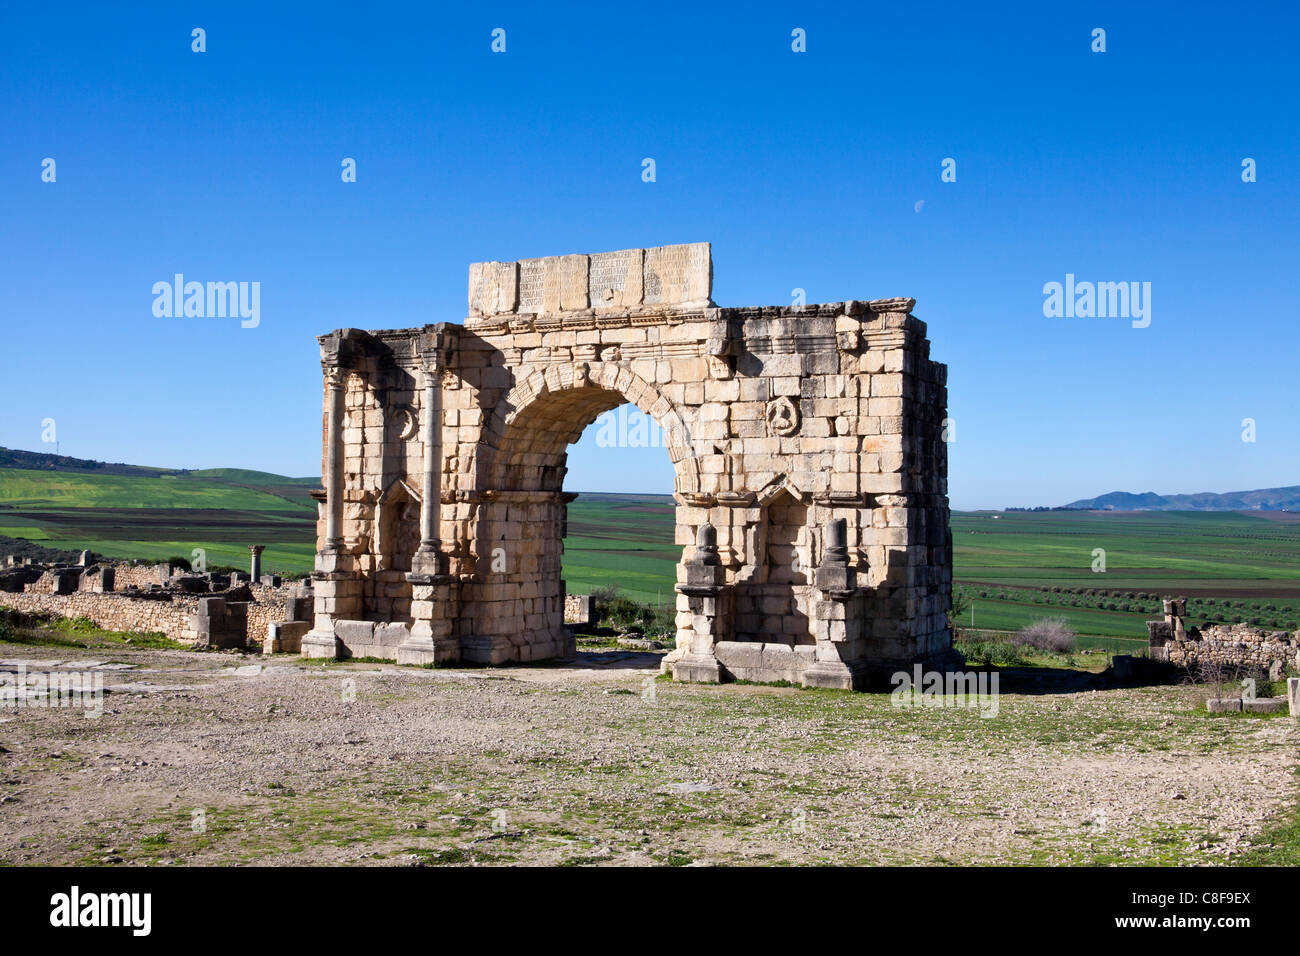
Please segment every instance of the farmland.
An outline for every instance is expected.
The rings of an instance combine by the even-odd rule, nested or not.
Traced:
[[[248,565],[248,544],[266,544],[262,565],[269,570],[298,573],[310,570],[313,562],[316,506],[307,493],[320,482],[231,469],[190,472],[107,473],[0,468],[0,537],[26,539],[51,548],[70,551],[89,549],[109,557],[160,560],[176,555],[190,560],[195,549],[203,549],[207,566]]]
[[[1079,633],[1110,639],[1084,642],[1119,648],[1126,644],[1146,644],[1146,621],[1161,614],[1161,596],[1186,596],[1193,620],[1250,621],[1262,626],[1295,629],[1300,617],[1300,522],[1288,513],[1214,513],[1011,512],[1005,513],[955,513],[952,518],[956,592],[968,602],[959,624],[982,629],[1016,629],[1041,616],[1065,616]],[[673,546],[672,501],[666,496],[583,495],[571,505],[564,571],[571,591],[581,592],[594,583],[618,583],[629,596],[648,601],[671,592],[679,549]]]
[[[1192,620],[1247,621],[1261,626],[1292,629],[1300,625],[1300,516],[1285,512],[1070,512],[953,513],[952,521],[956,592],[963,605],[959,625],[980,629],[1011,630],[1044,616],[1064,616],[1091,643],[1117,648],[1145,643],[1146,621],[1160,614],[1162,596],[1187,596]],[[319,481],[232,469],[185,472],[112,466],[100,472],[0,467],[0,537],[19,538],[70,552],[87,548],[111,557],[157,560],[203,548],[208,565],[247,565],[249,543],[265,544],[264,568],[300,574],[313,566],[316,506],[307,494]],[[569,506],[563,572],[570,593],[587,593],[595,586],[615,586],[631,598],[651,605],[671,602],[681,548],[673,542],[674,502],[666,495],[582,494]]]

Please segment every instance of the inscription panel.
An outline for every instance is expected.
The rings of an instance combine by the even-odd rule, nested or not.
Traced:
[[[591,255],[588,289],[590,303],[593,308],[604,308],[637,305],[641,303],[644,249],[630,249]]]
[[[652,248],[619,250],[589,256],[580,254],[520,260],[508,263],[474,263],[470,265],[469,300],[471,315],[490,315],[515,312],[539,314],[597,309],[630,308],[644,304],[704,306],[710,303],[712,283],[711,244],[697,243]]]
[[[644,303],[649,304],[704,303],[711,296],[711,252],[709,243],[697,243],[645,249],[644,286]]]
[[[544,309],[545,259],[532,259],[519,261],[519,280],[518,311],[526,313],[541,313]]]
[[[513,262],[484,262],[471,264],[469,272],[469,305],[471,313],[488,315],[514,311],[516,298],[516,281],[517,265]]]

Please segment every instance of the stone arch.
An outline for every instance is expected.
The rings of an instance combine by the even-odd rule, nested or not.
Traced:
[[[711,247],[697,243],[470,265],[466,319],[391,330],[339,329],[318,338],[326,385],[323,413],[323,511],[318,529],[315,623],[302,642],[308,656],[377,652],[408,664],[458,660],[494,663],[571,656],[574,636],[564,627],[563,538],[570,494],[563,492],[568,445],[604,411],[632,402],[663,429],[675,473],[676,544],[702,543],[677,569],[678,647],[664,662],[680,680],[793,680],[813,686],[854,687],[916,662],[943,668],[950,664],[951,537],[948,529],[945,366],[931,360],[925,325],[911,315],[912,298],[733,308],[713,304]],[[386,522],[399,509],[407,545],[394,551]],[[420,542],[405,571],[417,504]],[[788,573],[792,553],[801,549],[799,572]]]
[[[598,416],[626,402],[639,408],[662,428],[666,450],[675,468],[674,491],[680,495],[699,491],[699,463],[693,452],[689,426],[674,404],[661,391],[623,365],[603,361],[534,369],[518,377],[517,383],[494,410],[484,429],[485,442],[478,447],[471,468],[480,488],[528,491],[559,491],[562,485],[566,450]]]

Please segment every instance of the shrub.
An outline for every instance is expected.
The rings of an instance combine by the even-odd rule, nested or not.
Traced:
[[[1036,620],[1020,630],[1014,637],[1015,643],[1039,650],[1062,654],[1068,653],[1074,649],[1076,641],[1076,634],[1064,617],[1055,617]]]
[[[959,642],[957,647],[968,661],[985,664],[1011,665],[1023,663],[1022,648],[1016,644],[1005,640],[976,639]]]

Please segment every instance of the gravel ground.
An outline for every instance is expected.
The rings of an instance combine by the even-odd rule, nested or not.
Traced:
[[[570,666],[421,670],[361,662],[310,665],[293,657],[128,649],[83,652],[69,665],[66,649],[0,644],[1,669],[100,671],[107,691],[97,719],[75,709],[0,705],[0,864],[358,864],[1081,863],[1222,864],[1241,852],[1295,796],[1300,733],[1289,718],[1206,716],[1195,706],[1206,694],[1180,685],[1108,690],[1087,674],[1004,672],[997,717],[973,709],[893,707],[889,696],[747,685],[681,685],[656,679],[657,653],[586,651]]]

